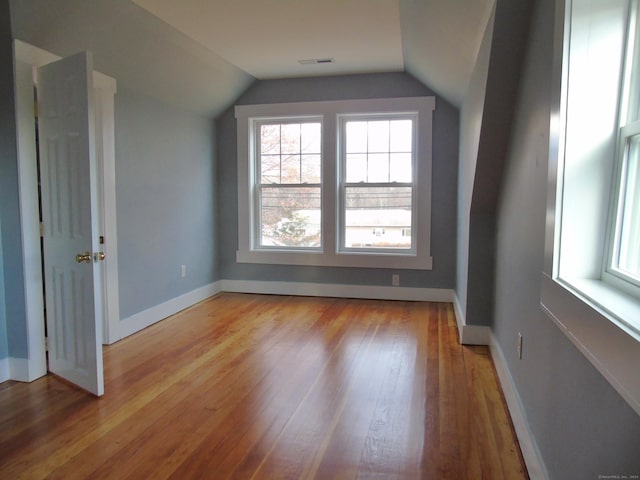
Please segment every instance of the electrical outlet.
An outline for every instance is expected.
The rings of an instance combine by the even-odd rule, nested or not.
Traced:
[[[181,278],[185,278],[186,276],[186,265],[181,265]]]
[[[399,286],[400,284],[400,275],[398,274],[393,274],[392,277],[392,286]]]
[[[522,360],[523,350],[523,337],[521,333],[519,331],[518,336],[518,340],[517,349],[518,359]]]

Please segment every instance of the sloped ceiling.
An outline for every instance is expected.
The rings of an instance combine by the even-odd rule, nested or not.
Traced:
[[[117,79],[118,85],[134,89],[173,105],[213,117],[229,106],[255,79],[239,68],[128,0],[10,0],[12,31],[14,37],[63,57],[88,49],[93,53],[95,69]]]
[[[378,0],[233,0],[132,0],[137,4],[258,79],[305,76],[404,70],[398,1]],[[319,59],[333,59],[335,63],[321,64],[300,64],[299,60]]]
[[[405,69],[411,74],[455,105],[460,107],[467,91],[484,32],[495,0],[400,0],[400,11]]]
[[[10,0],[13,36],[64,57],[85,49],[93,51],[95,68],[117,78],[120,84],[146,93],[167,102],[213,117],[230,104],[256,79],[398,71],[407,71],[458,107],[462,104],[493,0],[180,0]],[[308,64],[299,60],[332,59],[332,63]]]

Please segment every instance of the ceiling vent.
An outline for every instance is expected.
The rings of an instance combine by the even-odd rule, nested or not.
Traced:
[[[324,64],[335,63],[335,60],[332,58],[318,58],[314,59],[306,59],[298,60],[298,63],[302,65],[309,65]]]

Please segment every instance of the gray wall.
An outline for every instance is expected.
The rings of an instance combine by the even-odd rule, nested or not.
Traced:
[[[461,254],[462,262],[467,261],[466,280],[459,268],[458,288],[467,299],[463,308],[466,323],[472,325],[491,325],[494,306],[493,302],[495,250],[495,214],[511,127],[527,32],[530,16],[531,0],[497,0],[492,17],[494,22],[488,21],[489,32],[485,33],[470,89],[471,96],[464,101],[468,106],[464,128],[471,129],[461,133],[461,138],[471,139],[470,149],[461,160],[461,170],[465,172],[460,186],[464,202],[470,200],[469,210],[461,212],[461,220],[469,222],[458,227],[465,233],[468,228],[468,240],[463,234],[460,248],[469,248]],[[472,157],[477,138],[477,157]],[[478,134],[478,116],[482,117]],[[474,181],[469,185],[469,173]],[[490,52],[487,58],[486,47]]]
[[[227,108],[231,101],[243,92],[253,80],[251,76],[183,33],[178,31],[131,0],[10,0],[14,37],[63,57],[87,50],[93,53],[94,66],[96,70],[118,79],[119,84],[147,94],[168,104],[209,116],[217,114]]]
[[[536,5],[524,68],[497,219],[497,252],[494,333],[503,352],[523,404],[528,422],[552,479],[596,479],[600,475],[640,475],[640,418],[542,311],[540,307],[540,284],[543,265],[551,86],[551,71],[554,7],[554,0],[539,0]],[[518,331],[524,335],[523,360],[517,360],[516,341]]]
[[[5,307],[5,299],[4,272],[2,248],[2,230],[0,227],[0,360],[8,357],[7,329]],[[1,224],[1,218],[0,220],[0,226]]]
[[[469,261],[470,216],[472,194],[483,116],[484,104],[491,47],[495,12],[494,8],[485,30],[472,76],[462,107],[460,115],[460,157],[458,183],[459,194],[458,199],[457,265],[456,286],[456,293],[462,313],[466,318],[467,308],[467,288]]]
[[[215,225],[215,188],[214,127],[213,120],[165,104],[128,89],[119,88],[115,102],[115,126],[116,186],[120,311],[122,319],[219,279],[216,268],[218,250]],[[188,275],[181,279],[180,265],[186,265]]]
[[[0,324],[0,342],[9,345],[4,357],[27,358],[25,301],[24,294],[24,279],[22,259],[21,227],[19,203],[16,134],[14,99],[12,42],[8,1],[0,0],[0,226],[2,246],[0,250],[3,256],[1,264],[4,278],[0,285],[4,285],[4,301],[0,306],[5,315],[6,329]]]
[[[391,270],[364,268],[347,268],[241,264],[234,262],[238,244],[237,229],[237,172],[236,123],[232,107],[217,119],[219,192],[220,258],[221,276],[226,279],[269,280],[366,285],[391,285]],[[457,170],[459,117],[457,109],[441,98],[437,98],[433,127],[433,160],[432,229],[431,242],[434,268],[430,271],[401,270],[401,286],[438,288],[455,288],[455,267],[456,209],[457,195],[456,188]],[[409,75],[402,73],[259,81],[238,99],[237,104],[266,104],[270,103],[433,95],[432,91]]]

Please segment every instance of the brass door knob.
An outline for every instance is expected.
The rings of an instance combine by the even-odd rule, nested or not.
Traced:
[[[76,255],[75,260],[78,263],[91,263],[92,259],[92,257],[89,251],[87,251],[82,254],[80,254],[80,253]]]
[[[104,260],[106,256],[104,252],[100,251],[101,252],[97,252],[94,254],[94,258],[96,262],[98,261],[102,261]]]

